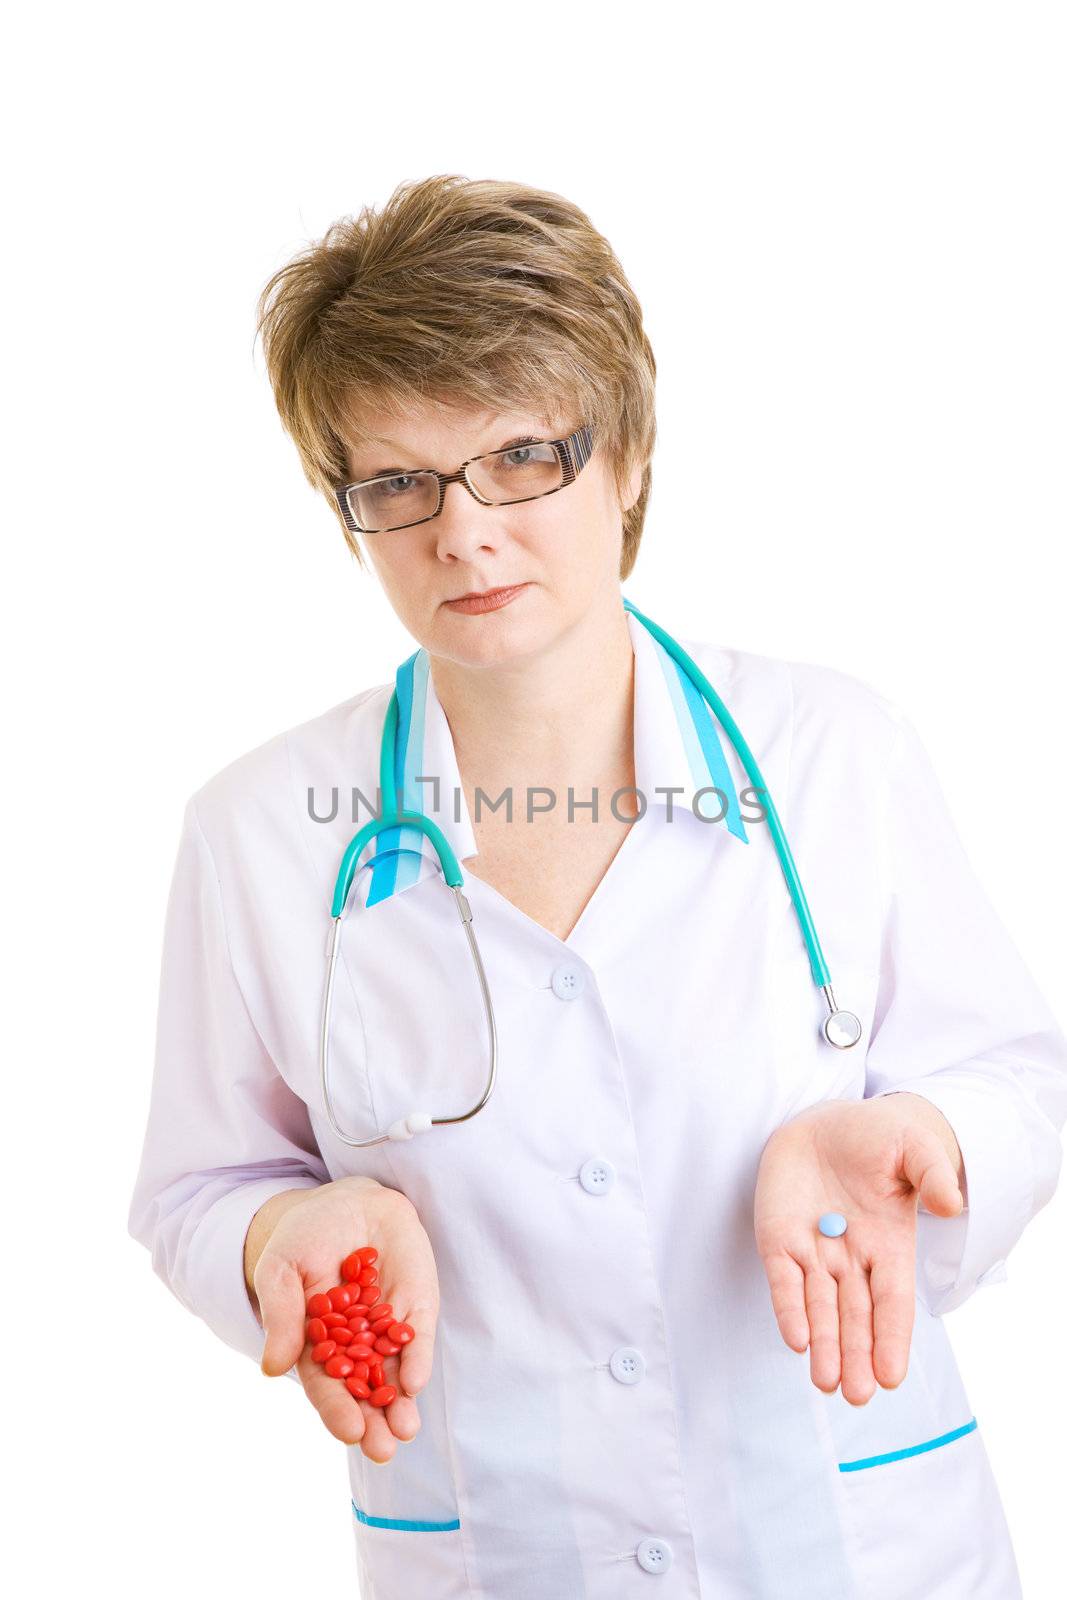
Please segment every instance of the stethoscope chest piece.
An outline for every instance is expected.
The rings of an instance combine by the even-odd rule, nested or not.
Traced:
[[[838,1049],[852,1048],[862,1036],[862,1025],[858,1017],[850,1011],[835,1008],[824,1020],[822,1026],[822,1033],[827,1042]]]

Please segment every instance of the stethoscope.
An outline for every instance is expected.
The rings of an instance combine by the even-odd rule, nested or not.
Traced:
[[[467,1121],[484,1107],[496,1083],[498,1047],[497,1030],[491,995],[475,934],[471,909],[463,891],[464,880],[457,858],[440,828],[421,812],[397,810],[395,781],[398,698],[394,687],[384,723],[380,757],[381,814],[358,831],[345,850],[337,876],[331,910],[332,921],[320,1031],[320,1061],[323,1101],[334,1134],[347,1146],[363,1148],[394,1140],[405,1140],[434,1126]],[[451,889],[473,960],[488,1026],[490,1064],[485,1090],[476,1105],[461,1115],[438,1118],[417,1110],[395,1121],[386,1132],[367,1139],[353,1139],[342,1130],[335,1117],[329,1090],[330,1020],[335,973],[345,911],[360,856],[381,831],[403,825],[415,828],[428,838],[438,857],[446,885]],[[624,598],[623,605],[677,661],[721,721],[751,781],[762,793],[766,817],[807,949],[813,980],[824,996],[828,1013],[820,1026],[825,1042],[841,1050],[853,1047],[862,1036],[862,1026],[856,1014],[837,1007],[828,970],[791,851],[774,804],[755,759],[736,723],[706,676],[679,643]]]

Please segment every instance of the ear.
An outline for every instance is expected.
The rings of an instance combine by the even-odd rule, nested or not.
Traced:
[[[639,462],[634,465],[629,478],[621,509],[625,513],[631,509],[639,497],[641,492],[643,477],[643,464]]]

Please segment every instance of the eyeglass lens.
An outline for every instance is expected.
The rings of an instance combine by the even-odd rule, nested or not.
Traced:
[[[537,497],[562,487],[563,470],[557,451],[548,443],[518,446],[483,457],[466,467],[468,478],[480,496],[491,503],[500,504]],[[349,490],[349,505],[355,520],[366,531],[386,531],[428,518],[438,508],[438,479],[430,472],[415,472],[371,481]]]

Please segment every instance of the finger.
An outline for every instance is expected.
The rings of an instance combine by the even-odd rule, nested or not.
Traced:
[[[396,1398],[388,1405],[381,1409],[394,1436],[401,1441],[410,1441],[421,1428],[421,1420],[416,1401],[403,1393],[399,1376],[400,1354],[383,1357],[384,1370],[386,1383],[397,1390]]]
[[[841,1365],[837,1282],[821,1261],[817,1261],[805,1275],[805,1301],[809,1326],[811,1331],[810,1352],[810,1367],[812,1382],[825,1392],[833,1392],[840,1381]]]
[[[786,1344],[797,1353],[802,1353],[808,1346],[810,1332],[805,1304],[804,1285],[804,1270],[796,1259],[784,1251],[775,1251],[763,1260],[770,1289],[772,1303],[781,1336]]]
[[[907,1374],[915,1310],[915,1261],[913,1247],[909,1250],[879,1253],[871,1264],[870,1283],[873,1305],[873,1329],[874,1339],[873,1370],[878,1383],[886,1388],[896,1388]]]
[[[318,1412],[328,1431],[341,1442],[348,1446],[362,1442],[366,1429],[366,1415],[363,1406],[354,1398],[341,1381],[326,1374],[320,1364],[313,1362],[309,1355],[300,1361],[298,1369],[307,1397]]]
[[[366,1402],[360,1402],[366,1423],[364,1435],[359,1442],[365,1456],[376,1463],[383,1464],[392,1458],[398,1447],[398,1441],[391,1429],[385,1414],[385,1408],[371,1406]]]
[[[302,1277],[293,1264],[281,1256],[271,1254],[268,1247],[257,1264],[253,1279],[266,1337],[260,1369],[269,1376],[283,1375],[298,1362],[306,1342],[305,1323],[305,1295]]]
[[[414,1396],[424,1388],[432,1374],[435,1345],[437,1314],[433,1309],[423,1306],[414,1306],[404,1319],[415,1331],[415,1338],[401,1349],[399,1360],[398,1387],[403,1395]]]
[[[390,1404],[384,1408],[384,1414],[391,1430],[396,1438],[405,1442],[414,1438],[421,1426],[421,1420],[415,1400],[398,1392],[397,1398]]]
[[[395,1450],[397,1440],[406,1441],[414,1437],[422,1425],[414,1400],[400,1396],[386,1408],[375,1407],[354,1397],[342,1381],[326,1373],[322,1365],[315,1362],[308,1351],[299,1363],[298,1371],[309,1399],[319,1412],[324,1424],[334,1437],[347,1445],[360,1444],[371,1459],[383,1462],[390,1459]],[[385,1357],[387,1381],[395,1385],[395,1375],[388,1370],[397,1362],[395,1357]]]
[[[391,1459],[397,1448],[398,1439],[413,1437],[418,1430],[419,1418],[409,1434],[395,1431],[386,1415],[393,1407],[374,1407],[353,1397],[341,1381],[325,1373],[320,1365],[308,1360],[308,1372],[300,1371],[308,1398],[318,1411],[327,1430],[341,1442],[348,1446],[359,1445],[367,1457],[377,1463],[384,1463]],[[405,1424],[402,1411],[397,1426],[402,1430]],[[414,1401],[408,1400],[405,1405],[414,1408]]]
[[[871,1291],[866,1270],[854,1257],[847,1264],[837,1279],[840,1330],[841,1386],[842,1395],[850,1404],[861,1405],[869,1401],[877,1387],[872,1364],[873,1332]]]
[[[905,1175],[928,1211],[938,1215],[956,1216],[963,1207],[963,1196],[954,1168],[943,1143],[930,1129],[916,1125],[907,1128],[904,1135],[902,1166]]]

